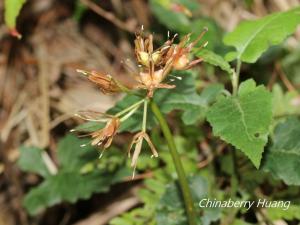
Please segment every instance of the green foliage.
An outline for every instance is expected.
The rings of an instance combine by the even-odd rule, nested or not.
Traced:
[[[172,4],[178,3],[190,10],[193,14],[194,9],[200,8],[196,1],[192,0],[180,0],[176,1],[166,0],[150,0],[150,6],[154,14],[158,21],[169,29],[174,32],[178,32],[180,36],[187,35],[185,34],[191,33],[191,40],[195,40],[202,31],[203,27],[207,27],[209,31],[204,36],[201,41],[201,43],[208,41],[207,48],[211,50],[221,46],[222,31],[212,19],[203,17],[192,16],[188,16],[182,12],[179,12],[172,10]]]
[[[109,190],[110,185],[120,181],[125,176],[130,174],[120,167],[115,170],[110,172],[106,171],[93,170],[88,173],[82,174],[81,171],[82,167],[89,162],[97,157],[97,151],[91,147],[80,147],[82,144],[87,142],[87,140],[81,140],[68,134],[59,144],[58,149],[58,159],[60,164],[60,168],[57,174],[51,176],[47,170],[47,172],[41,156],[42,150],[35,148],[21,148],[21,156],[18,163],[21,169],[32,172],[36,172],[44,176],[45,180],[39,185],[31,189],[24,199],[24,205],[28,212],[33,215],[38,213],[47,207],[52,206],[58,203],[65,201],[73,203],[80,199],[88,199],[93,193],[104,192]]]
[[[226,56],[226,60],[230,61],[234,59],[238,59],[244,62],[253,63],[261,56],[261,54],[267,50],[269,46],[279,44],[289,35],[291,35],[295,30],[300,21],[299,12],[300,14],[300,7],[284,12],[276,13],[272,14],[260,19],[252,21],[243,22],[232,32],[226,35],[223,42],[227,45],[233,46],[237,49],[233,52],[229,52]]]
[[[154,96],[154,101],[160,106],[163,113],[168,113],[174,110],[182,110],[182,121],[186,124],[193,124],[198,120],[205,117],[206,112],[209,106],[223,89],[223,85],[219,84],[216,84],[206,87],[200,95],[196,91],[195,84],[195,80],[191,72],[178,72],[173,75],[174,76],[172,84],[177,86],[173,89],[168,90],[164,89],[158,90],[157,91]],[[135,114],[121,124],[120,132],[125,131],[129,131],[133,132],[137,131],[141,129],[141,123],[143,114],[141,106]],[[113,114],[118,112],[128,107],[134,103],[142,99],[137,96],[127,96],[117,103],[116,106],[109,110],[108,112]],[[150,128],[154,126],[155,122],[154,115],[149,111],[147,118],[147,127]]]
[[[172,30],[176,30],[184,33],[188,32],[190,23],[190,19],[185,15],[182,13],[178,13],[171,10],[171,1],[163,0],[165,1],[155,0],[151,0],[150,3],[151,8],[153,12],[157,17],[160,22],[165,25],[170,29]]]
[[[282,88],[277,84],[276,83],[273,87],[272,91],[273,97],[273,108],[274,116],[277,117],[285,116],[295,114],[300,114],[300,108],[294,103],[297,99],[299,95],[298,95],[297,91],[289,91],[285,93],[284,92]]]
[[[161,198],[157,206],[157,225],[162,225],[166,224],[171,225],[177,225],[186,224],[187,222],[185,215],[184,206],[181,195],[180,190],[177,184],[173,183],[173,184],[167,187],[165,192]],[[190,186],[196,206],[202,198],[207,195],[207,184],[204,179],[198,176],[190,180]],[[200,217],[198,215],[198,220]]]
[[[282,179],[286,184],[291,185],[300,185],[300,176],[299,172],[300,158],[300,120],[296,118],[290,117],[285,122],[278,124],[275,130],[272,146],[269,149],[266,155],[264,164],[263,169],[270,172],[274,177]]]
[[[23,5],[25,4],[26,0],[5,0],[5,11],[4,16],[6,25],[10,28],[12,29],[16,27],[16,21],[21,9],[22,9]]]
[[[47,168],[43,161],[43,152],[44,150],[34,147],[21,147],[20,150],[20,157],[18,163],[18,165],[23,171],[35,173],[40,175],[44,177],[48,177],[50,174],[50,173]]]
[[[203,59],[203,61],[208,63],[214,66],[216,66],[227,72],[228,74],[232,74],[232,69],[228,62],[226,61],[220,56],[213,52],[206,49],[205,49],[198,51],[195,55],[198,57]]]
[[[193,78],[191,73],[185,72],[173,74],[175,76],[183,78],[178,80],[173,83],[176,85],[176,89],[166,90],[160,90],[154,97],[154,101],[159,105],[162,112],[167,113],[173,110],[183,110],[182,119],[185,124],[192,124],[205,116],[206,110],[211,103],[214,99],[221,91],[224,87],[221,85],[217,85],[211,86],[203,90],[202,94],[197,94],[195,86],[195,79]],[[208,98],[207,92],[209,92],[209,96]]]
[[[175,89],[160,89],[155,91],[153,100],[165,115],[173,111],[171,125],[174,130],[174,138],[185,172],[190,177],[189,181],[199,224],[207,225],[220,223],[239,225],[250,225],[245,218],[256,217],[258,211],[255,207],[248,211],[243,208],[231,209],[211,208],[201,209],[198,205],[200,199],[208,197],[212,199],[223,200],[229,199],[250,200],[258,198],[257,193],[267,194],[270,199],[286,198],[295,200],[289,210],[269,208],[264,210],[265,220],[300,220],[299,206],[295,204],[299,201],[300,169],[300,124],[299,91],[286,91],[277,83],[270,82],[268,86],[272,87],[272,94],[262,85],[257,85],[253,79],[246,80],[240,84],[236,82],[240,71],[234,71],[228,61],[236,59],[240,62],[254,63],[270,46],[279,44],[292,33],[300,22],[300,8],[273,14],[254,21],[243,22],[223,39],[226,45],[235,47],[236,51],[227,53],[225,59],[220,55],[226,54],[226,48],[220,43],[223,33],[212,19],[197,16],[199,5],[195,0],[150,0],[150,6],[157,20],[167,29],[179,33],[179,37],[191,32],[191,42],[201,33],[204,27],[209,27],[208,31],[189,56],[203,59],[206,64],[198,71],[173,71],[164,82],[176,85]],[[24,205],[30,214],[34,215],[49,207],[62,202],[74,203],[80,199],[89,199],[93,193],[107,192],[113,184],[120,182],[132,172],[129,168],[130,161],[125,159],[119,151],[128,146],[111,146],[102,159],[98,160],[98,152],[87,143],[91,140],[81,139],[68,135],[59,142],[55,158],[59,168],[57,174],[51,173],[45,163],[45,150],[32,147],[21,147],[18,165],[22,170],[41,176],[41,183],[31,189],[24,199]],[[144,151],[144,144],[136,169],[137,174],[151,171],[151,178],[143,179],[143,185],[137,192],[142,204],[110,221],[111,225],[180,225],[187,224],[184,204],[173,159],[162,135],[162,131],[148,106],[147,121],[147,131],[159,153],[159,159],[150,159],[150,151]],[[277,59],[280,55],[269,57],[274,51],[270,51],[264,55],[270,65],[262,64],[267,72],[274,59],[281,63],[283,71],[292,82],[297,83],[299,49],[292,54],[285,52],[285,59]],[[143,112],[143,103],[138,110],[122,123],[118,132],[135,132],[142,130]],[[144,98],[147,92],[141,91],[137,95],[127,95],[112,108],[108,110],[108,114],[116,114]],[[97,122],[88,122],[75,128],[85,133],[103,128],[104,124]],[[257,74],[243,66],[241,72],[248,77],[251,71],[261,84],[266,80],[261,73]],[[10,23],[15,27],[15,19],[24,1],[19,1],[19,5],[10,14]],[[194,13],[192,16],[174,9],[174,3],[179,3]],[[85,9],[78,0],[74,16],[79,20]],[[211,124],[214,134],[227,143],[221,143],[210,135],[205,119]],[[223,87],[231,82],[235,88],[233,96]],[[214,65],[230,75],[224,77],[214,72]],[[204,50],[196,48],[208,40],[208,45]],[[229,151],[236,151],[229,144],[241,151],[232,156]],[[262,67],[254,66],[257,71]],[[213,53],[212,48],[220,54]],[[285,119],[292,115],[298,116]]]
[[[300,220],[300,206],[296,205],[290,205],[290,207],[286,210],[282,208],[268,208],[267,211],[267,217],[272,221],[281,220],[279,219],[293,220],[295,219]]]
[[[267,138],[269,133],[269,128],[271,124],[272,116],[272,95],[262,86],[256,86],[254,80],[247,80],[240,85],[238,96],[233,96],[220,98],[210,109],[207,115],[208,120],[212,126],[214,135],[219,136],[225,141],[233,145],[238,149],[245,153],[257,168],[259,167],[264,147],[267,142]]]

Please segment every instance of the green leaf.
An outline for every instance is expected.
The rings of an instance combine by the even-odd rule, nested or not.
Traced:
[[[6,25],[11,29],[15,28],[16,26],[16,21],[18,14],[19,16],[20,10],[21,10],[23,5],[25,4],[26,0],[5,0],[5,17],[4,15]]]
[[[235,219],[232,224],[233,225],[252,225],[254,224],[250,223],[244,221],[240,219]]]
[[[176,31],[182,32],[183,33],[187,33],[189,30],[190,22],[189,18],[185,15],[177,12],[171,11],[171,1],[167,0],[162,1],[160,0],[150,0],[150,4],[151,10],[158,20],[169,29]]]
[[[229,74],[232,74],[232,69],[227,61],[224,60],[221,56],[216,54],[213,52],[206,49],[205,49],[198,51],[195,55],[198,57],[203,59],[203,61],[208,63],[214,66],[218,66],[219,67],[223,70]]]
[[[286,37],[294,32],[297,26],[300,22],[300,8],[298,7],[291,10],[285,12],[275,13],[260,19],[252,21],[243,22],[237,26],[237,28],[232,32],[226,35],[223,42],[227,45],[233,46],[236,48],[236,52],[231,52],[227,54],[226,59],[230,61],[234,59],[238,59],[242,61],[250,63],[254,63],[261,55],[261,54],[267,50],[269,46],[280,44]]]
[[[89,162],[89,159],[97,158],[97,152],[94,147],[88,144],[89,140],[87,139],[80,139],[76,137],[73,135],[67,135],[59,142],[58,147],[57,154],[60,165],[64,170],[73,171],[79,171],[79,170],[85,163]],[[84,148],[80,146],[84,144],[87,144]]]
[[[276,117],[285,116],[293,114],[300,114],[300,107],[296,104],[295,103],[299,97],[299,95],[297,91],[289,91],[284,93],[280,85],[279,84],[275,84],[272,89],[273,99],[273,104],[274,110],[273,108],[274,116]]]
[[[263,167],[264,170],[269,172],[275,177],[283,180],[286,184],[291,185],[300,185],[300,176],[299,172],[300,168],[300,120],[294,117],[290,117],[284,122],[279,124],[275,129],[274,135],[273,142],[272,146],[268,149]]]
[[[261,85],[257,87],[253,79],[242,82],[239,88],[238,96],[234,96],[219,98],[215,104],[208,110],[207,118],[213,128],[214,135],[218,136],[225,141],[231,144],[246,154],[256,167],[259,167],[264,147],[267,142],[272,116],[272,95]]]
[[[174,73],[174,76],[183,78],[178,80],[173,83],[176,85],[176,89],[166,90],[167,89],[157,91],[156,96],[155,94],[154,99],[160,107],[161,111],[164,113],[168,113],[174,110],[183,110],[182,118],[183,122],[187,125],[195,123],[198,119],[204,118],[208,105],[215,99],[209,99],[207,93],[209,91],[210,97],[214,98],[223,90],[223,86],[219,84],[214,85],[210,86],[203,90],[203,94],[199,95],[196,91],[195,84],[195,80],[190,72],[184,71],[186,72],[180,72]]]
[[[177,72],[172,73],[174,74],[169,76],[175,80],[171,83],[177,86],[173,89],[168,90],[166,89],[160,89],[156,91],[154,97],[154,101],[159,105],[162,112],[166,114],[174,110],[182,110],[182,119],[185,124],[193,124],[199,119],[203,118],[209,105],[223,89],[223,85],[219,84],[211,85],[204,89],[200,96],[196,91],[195,84],[195,80],[192,73],[187,71],[183,72]],[[132,116],[121,124],[120,132],[125,131],[135,132],[141,129],[142,124],[143,111],[143,107],[140,107]],[[109,110],[108,113],[113,114],[119,112],[124,109],[141,100],[141,97],[133,96],[126,96],[116,104],[116,106]],[[149,109],[147,117],[147,128],[150,129],[156,124],[154,116]]]
[[[272,207],[274,208],[267,208],[266,211],[267,217],[272,221],[281,220],[279,219],[291,220],[289,221],[296,219],[300,220],[300,206],[298,205],[291,205],[287,202],[289,201],[284,201],[286,205],[287,207],[288,205],[288,209],[281,208],[277,207],[279,208]]]
[[[20,150],[20,156],[18,161],[18,165],[23,171],[36,173],[44,177],[46,177],[50,175],[50,174],[47,168],[44,163],[43,159],[42,158],[42,154],[44,150],[34,147],[21,147]]]
[[[205,49],[212,50],[216,49],[220,50],[224,47],[222,41],[223,34],[223,30],[218,26],[212,18],[208,18],[202,17],[204,18],[199,18],[192,21],[190,26],[189,27],[189,31],[184,33],[180,34],[180,36],[188,34],[186,33],[191,33],[191,41],[196,39],[200,34],[203,30],[204,27],[208,28],[208,30],[195,47],[199,47],[204,43],[207,41],[208,43]]]
[[[80,199],[87,199],[94,193],[105,192],[109,190],[109,186],[117,181],[114,177],[114,174],[107,174],[93,173],[85,175],[81,175],[75,172],[70,172],[60,171],[57,175],[51,176],[38,186],[38,187],[31,189],[29,193],[25,196],[24,201],[24,205],[30,214],[34,215],[42,211],[45,207],[49,207],[61,202],[65,201],[73,203]]]
[[[52,206],[63,201],[65,201],[73,203],[79,199],[87,199],[94,193],[104,192],[108,190],[111,185],[121,180],[126,176],[130,175],[131,173],[128,168],[123,168],[119,161],[109,161],[110,167],[117,166],[111,170],[107,168],[100,170],[93,168],[85,174],[81,173],[88,163],[94,162],[97,157],[97,151],[92,147],[88,145],[85,147],[80,147],[80,144],[87,143],[87,139],[79,139],[72,135],[68,135],[58,143],[58,159],[60,163],[60,167],[58,173],[53,175],[46,173],[44,164],[41,159],[41,150],[33,148],[29,148],[29,150],[25,148],[21,150],[21,157],[19,161],[20,168],[26,171],[35,172],[43,175],[45,179],[40,185],[31,189],[26,195],[24,199],[24,206],[31,215],[38,213],[45,208]],[[107,163],[102,161],[103,164]]]

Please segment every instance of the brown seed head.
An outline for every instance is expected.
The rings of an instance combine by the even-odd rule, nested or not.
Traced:
[[[86,76],[91,81],[96,84],[100,87],[100,91],[105,94],[110,94],[118,92],[122,91],[121,90],[117,82],[109,75],[105,75],[101,73],[94,71],[77,70],[77,72],[81,73]]]
[[[96,146],[101,146],[105,149],[109,147],[111,144],[114,137],[117,133],[117,131],[120,125],[120,119],[115,117],[113,118],[107,122],[106,126],[102,129],[91,133],[92,140],[91,145]]]

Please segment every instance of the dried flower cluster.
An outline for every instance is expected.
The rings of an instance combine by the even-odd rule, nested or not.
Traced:
[[[130,158],[130,152],[134,145],[135,145],[131,166],[135,169],[137,164],[137,160],[142,148],[142,144],[144,140],[147,142],[152,152],[152,156],[158,157],[158,154],[146,131],[147,113],[147,106],[148,102],[153,96],[155,90],[161,88],[166,88],[168,89],[175,88],[175,85],[170,84],[163,82],[173,69],[178,70],[186,70],[202,61],[202,59],[190,60],[190,53],[195,46],[200,40],[207,30],[206,27],[194,42],[190,42],[190,38],[191,34],[186,35],[178,44],[174,44],[175,35],[172,39],[167,40],[161,47],[154,49],[153,42],[153,35],[151,34],[146,37],[143,34],[143,30],[136,34],[135,45],[135,53],[138,65],[137,69],[127,64],[127,65],[138,84],[131,89],[124,86],[111,76],[93,71],[76,70],[85,75],[91,81],[98,85],[104,94],[109,94],[123,91],[129,93],[133,90],[138,89],[145,89],[147,92],[144,99],[132,105],[120,112],[114,115],[109,115],[101,113],[99,114],[101,118],[94,119],[90,112],[84,112],[78,113],[78,116],[87,120],[106,122],[106,126],[99,130],[89,134],[92,138],[91,144],[95,146],[100,146],[104,149],[106,149],[111,145],[113,138],[117,133],[120,124],[134,114],[137,109],[142,105],[144,105],[144,113],[142,125],[142,130],[134,136],[132,141],[129,147],[128,154]],[[204,42],[199,48],[205,47],[208,42]]]

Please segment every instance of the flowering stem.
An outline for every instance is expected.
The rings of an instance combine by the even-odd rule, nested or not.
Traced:
[[[147,109],[148,103],[148,99],[144,99],[144,107],[143,116],[142,131],[145,132],[146,132],[147,115]]]
[[[163,133],[167,142],[172,158],[175,166],[179,181],[185,205],[189,225],[196,225],[196,216],[194,208],[194,205],[190,190],[184,170],[182,164],[181,160],[179,155],[172,135],[169,127],[166,121],[158,107],[156,103],[152,101],[151,104],[151,108],[161,127]]]
[[[137,102],[125,109],[121,111],[114,115],[117,117],[119,117],[124,114],[136,108],[144,102],[144,99],[141,100]]]

